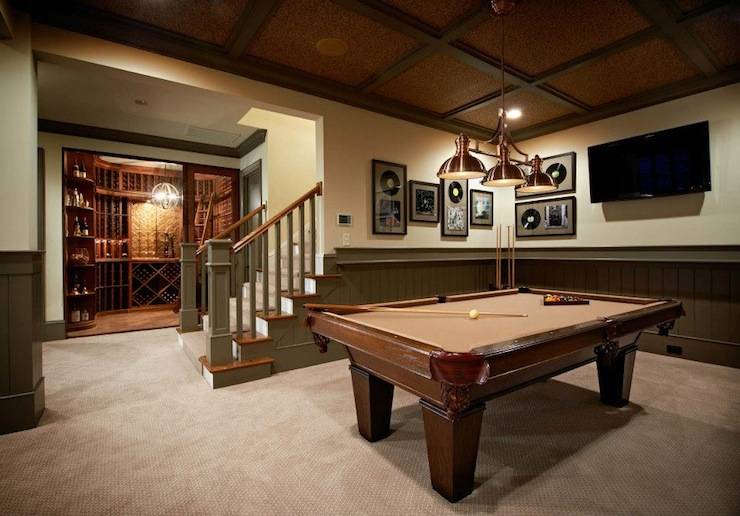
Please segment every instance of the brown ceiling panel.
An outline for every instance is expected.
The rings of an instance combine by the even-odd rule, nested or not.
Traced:
[[[519,3],[513,13],[506,17],[505,49],[507,63],[530,76],[534,76],[596,49],[604,47],[611,43],[648,27],[649,23],[631,5],[628,0],[610,0],[606,1],[580,0],[557,1],[553,0],[528,0]],[[496,17],[478,26],[462,39],[464,43],[495,59],[500,59],[501,20]]]
[[[699,72],[679,50],[662,38],[653,38],[640,45],[595,61],[576,69],[549,82],[554,88],[591,106],[597,106],[656,88],[678,81],[696,76]]]
[[[382,84],[374,92],[380,95],[438,113],[445,113],[484,96],[500,88],[500,81],[461,62],[443,53],[437,53],[422,61],[393,79]]]
[[[248,0],[221,0],[216,2],[209,0],[192,0],[185,2],[181,0],[81,0],[84,4],[147,24],[213,44],[224,46],[247,5]]]
[[[439,31],[448,27],[457,21],[471,14],[481,6],[481,0],[459,0],[455,1],[445,0],[381,0],[386,4],[406,14]]]
[[[418,46],[414,40],[365,17],[343,8],[328,0],[285,0],[260,30],[246,52],[250,55],[290,67],[318,76],[349,85],[357,85],[379,74],[385,69]],[[336,38],[346,42],[348,49],[344,55],[328,56],[320,54],[316,48],[316,43],[323,38]]]
[[[549,100],[540,93],[534,90],[517,90],[506,96],[506,103],[507,109],[519,108],[522,112],[522,117],[515,120],[510,120],[510,126],[512,130],[520,129],[558,118],[573,113],[566,106]],[[481,108],[461,114],[457,118],[462,121],[493,129],[496,127],[498,119],[498,110],[500,106],[500,99]]]
[[[723,66],[728,67],[737,64],[740,60],[740,8],[734,8],[712,15],[705,17],[694,24],[692,28],[694,31],[704,42],[714,54]]]

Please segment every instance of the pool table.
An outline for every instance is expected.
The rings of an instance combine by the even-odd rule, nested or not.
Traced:
[[[628,404],[638,336],[644,330],[656,326],[664,335],[683,313],[680,301],[521,288],[514,289],[435,297],[371,305],[329,305],[307,304],[307,323],[320,350],[324,352],[330,339],[343,344],[348,351],[359,433],[369,441],[376,441],[389,435],[394,385],[420,396],[432,486],[443,496],[454,503],[472,492],[483,412],[488,400],[596,360],[601,402],[618,407]],[[589,300],[587,305],[544,306],[543,297],[547,293],[573,295]],[[476,319],[466,316],[473,309],[483,312],[526,314],[526,317],[501,317],[482,315]],[[409,310],[444,311],[456,312],[451,314],[416,313]],[[378,308],[406,308],[402,311],[373,311]]]

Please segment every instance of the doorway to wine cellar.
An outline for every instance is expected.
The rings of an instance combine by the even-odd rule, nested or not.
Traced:
[[[230,225],[239,208],[234,186],[238,171],[214,167],[65,149],[63,155],[63,192],[65,319],[67,337],[73,337],[176,326],[178,322],[180,283],[180,243],[184,241],[201,241],[217,233],[221,227]]]

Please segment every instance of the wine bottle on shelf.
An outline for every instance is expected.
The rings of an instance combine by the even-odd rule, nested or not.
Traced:
[[[88,292],[87,287],[84,280],[83,279],[81,283],[80,292],[78,293],[87,294]]]
[[[128,245],[127,241],[123,241],[122,246],[122,252],[121,254],[123,258],[127,258],[128,256]]]
[[[89,313],[87,309],[83,309],[81,312],[80,317],[81,321],[88,321],[90,317],[89,318]]]
[[[72,202],[70,193],[68,189],[67,189],[65,193],[65,206],[71,206],[71,202]]]
[[[87,177],[87,173],[84,162],[83,160],[81,167],[79,169],[80,177],[85,178]]]
[[[70,322],[72,323],[76,323],[80,322],[81,314],[79,308],[75,305],[71,305],[70,308]]]
[[[76,161],[73,167],[73,171],[72,173],[73,177],[80,177],[80,170],[79,165]]]
[[[73,235],[76,236],[81,236],[81,228],[79,219],[76,215],[74,222],[73,229]]]
[[[79,193],[76,187],[73,189],[72,196],[72,200],[71,205],[75,206],[79,206]]]
[[[106,258],[111,258],[111,242],[110,240],[106,240],[105,243],[105,254]]]
[[[83,217],[83,220],[81,224],[81,232],[83,236],[89,236],[89,226],[87,222],[86,217]]]
[[[75,275],[74,273],[72,282],[73,286],[72,291],[73,294],[79,294],[80,292],[80,282],[78,277],[76,273]]]

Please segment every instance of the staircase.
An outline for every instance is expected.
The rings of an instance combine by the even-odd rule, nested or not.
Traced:
[[[208,270],[208,311],[198,319],[194,316],[195,297],[193,275],[197,275],[196,244],[184,244],[181,255],[183,271],[181,326],[178,332],[179,343],[193,365],[211,387],[216,388],[266,377],[279,372],[345,357],[342,347],[330,347],[328,353],[319,353],[313,344],[313,337],[305,326],[303,304],[329,299],[341,280],[341,276],[317,273],[315,255],[315,199],[321,192],[320,182],[315,188],[234,244],[221,234],[206,243],[207,256],[201,251],[201,263],[205,263]],[[298,209],[300,222],[296,231],[280,233],[281,221],[293,230],[293,213]],[[253,213],[226,230],[238,234],[238,228],[258,214]],[[305,206],[310,201],[310,221],[305,224]],[[234,287],[227,288],[226,276],[235,278]],[[270,236],[273,240],[273,249],[269,248]],[[212,319],[218,322],[211,327]]]

